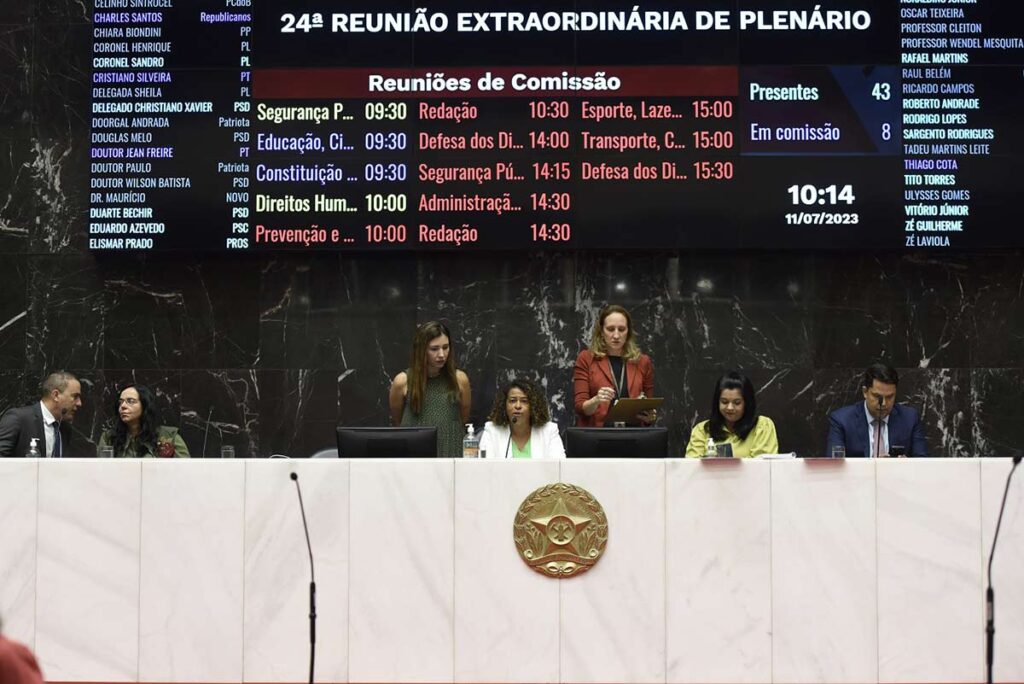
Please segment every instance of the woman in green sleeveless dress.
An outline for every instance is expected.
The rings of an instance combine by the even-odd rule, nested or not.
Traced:
[[[433,426],[437,428],[437,457],[458,457],[462,456],[463,425],[468,422],[471,402],[471,390],[468,377],[463,371],[456,369],[451,347],[451,338],[448,328],[440,322],[430,321],[419,326],[414,337],[410,367],[394,377],[389,394],[389,406],[393,425],[406,426]]]

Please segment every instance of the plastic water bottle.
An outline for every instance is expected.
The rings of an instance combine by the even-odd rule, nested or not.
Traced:
[[[26,458],[40,458],[41,456],[40,452],[38,448],[38,438],[30,438],[30,443],[29,448],[26,454]]]
[[[466,424],[467,432],[463,441],[463,458],[479,458],[479,453],[480,437],[475,434],[473,423]]]
[[[705,454],[705,457],[718,457],[717,448],[713,439],[709,436],[707,443]]]

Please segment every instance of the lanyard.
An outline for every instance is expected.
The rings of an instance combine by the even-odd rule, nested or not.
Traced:
[[[622,397],[621,389],[625,384],[626,360],[620,357],[622,363],[618,379],[615,376],[614,371],[611,367],[611,357],[608,357],[613,383],[615,387],[617,399]],[[626,389],[626,395],[628,398],[628,386]]]

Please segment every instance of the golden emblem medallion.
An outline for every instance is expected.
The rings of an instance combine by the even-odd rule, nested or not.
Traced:
[[[547,576],[561,578],[570,577],[583,573],[596,563],[604,551],[608,537],[608,524],[603,508],[589,492],[575,485],[559,483],[539,488],[530,494],[519,507],[514,521],[513,536],[519,554],[531,568]]]

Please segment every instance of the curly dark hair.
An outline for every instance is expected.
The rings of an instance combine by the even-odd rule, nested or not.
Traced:
[[[525,378],[518,377],[502,386],[501,390],[496,394],[493,407],[488,419],[494,424],[500,426],[508,426],[506,407],[508,394],[514,387],[526,394],[530,410],[530,426],[537,426],[544,425],[550,421],[550,416],[547,399],[535,383]]]
[[[113,429],[113,438],[112,443],[115,454],[122,454],[129,438],[127,425],[120,418],[119,412],[120,406],[120,396],[126,389],[134,388],[138,393],[142,409],[140,417],[140,431],[136,438],[137,445],[147,445],[153,453],[156,453],[157,443],[157,430],[162,421],[156,405],[156,396],[147,386],[135,384],[127,384],[118,391],[114,399],[113,412],[116,417]]]

